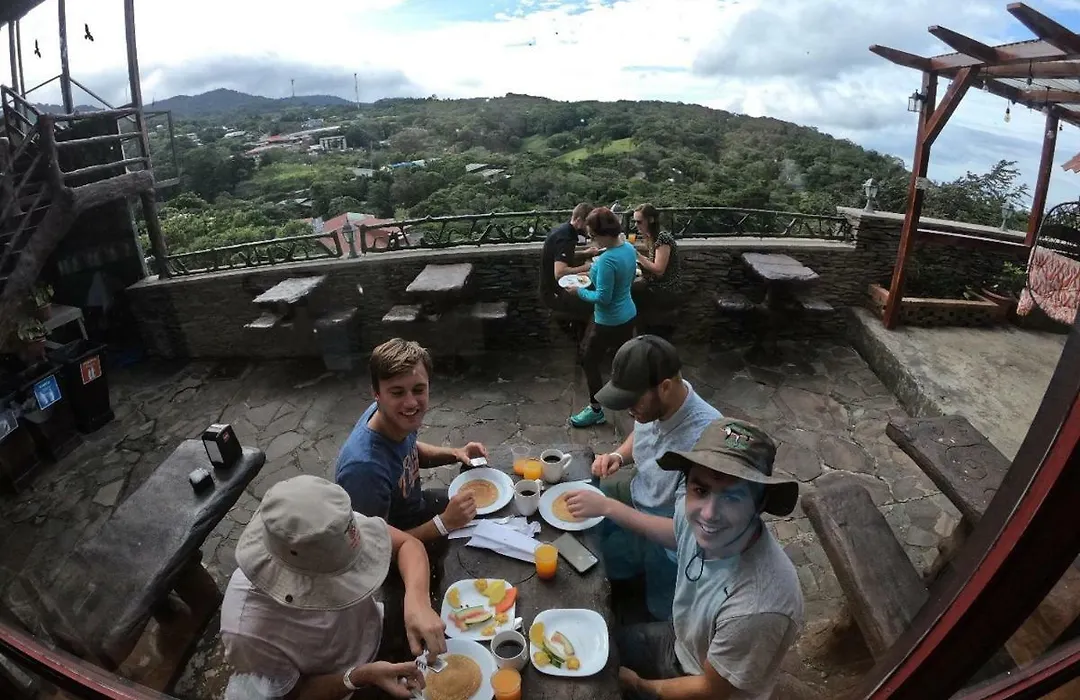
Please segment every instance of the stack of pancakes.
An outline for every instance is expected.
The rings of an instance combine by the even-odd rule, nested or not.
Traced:
[[[459,654],[450,654],[442,657],[447,663],[446,667],[439,673],[429,671],[425,677],[426,685],[425,694],[426,700],[469,700],[480,688],[482,681],[482,673],[478,664],[472,659],[467,656]]]

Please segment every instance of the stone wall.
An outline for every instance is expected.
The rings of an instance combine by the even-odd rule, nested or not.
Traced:
[[[507,301],[510,317],[504,322],[484,324],[483,345],[488,349],[559,346],[570,347],[570,336],[559,331],[537,299],[540,245],[529,243],[446,249],[374,253],[358,258],[247,269],[163,280],[147,279],[127,289],[149,352],[166,357],[260,357],[318,356],[319,350],[309,321],[327,311],[358,307],[361,352],[403,331],[380,321],[393,305],[407,303],[404,292],[408,284],[429,263],[471,262],[474,266],[468,301]],[[763,291],[749,279],[738,257],[747,251],[788,253],[816,271],[822,277],[815,294],[838,308],[865,305],[869,283],[889,278],[895,260],[900,227],[896,220],[855,210],[842,210],[852,221],[856,230],[854,242],[759,238],[687,239],[679,242],[683,287],[683,303],[672,312],[676,343],[742,344],[752,339],[752,331],[740,318],[719,315],[714,301],[719,293],[737,291],[759,300]],[[285,278],[325,274],[328,280],[311,296],[310,318],[300,318],[291,329],[249,330],[243,326],[261,314],[251,299]],[[782,330],[781,337],[838,336],[846,332],[847,314],[839,313],[827,320],[811,319],[794,322]],[[972,265],[973,251],[937,247],[919,251],[936,265]],[[434,339],[456,330],[432,325]]]

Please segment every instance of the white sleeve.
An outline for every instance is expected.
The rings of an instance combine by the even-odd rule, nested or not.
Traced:
[[[794,640],[795,626],[790,617],[780,613],[760,613],[720,620],[716,622],[707,657],[709,664],[734,687],[747,692],[759,692],[765,689],[773,679],[784,656]]]
[[[222,640],[225,647],[226,659],[236,672],[228,687],[234,689],[227,695],[227,699],[243,700],[249,697],[272,699],[283,698],[295,687],[301,676],[300,671],[287,655],[274,646],[263,641],[246,636],[223,633]]]

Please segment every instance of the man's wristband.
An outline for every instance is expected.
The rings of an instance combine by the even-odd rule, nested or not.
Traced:
[[[626,465],[626,461],[624,457],[620,453],[616,451],[608,454],[611,456],[618,458],[621,467]]]
[[[436,515],[432,520],[435,526],[442,536],[447,536],[449,532],[442,520],[441,515]]]
[[[359,686],[354,685],[352,681],[351,676],[357,667],[353,666],[346,670],[343,679],[343,683],[346,688],[350,691],[355,691],[359,690]]]

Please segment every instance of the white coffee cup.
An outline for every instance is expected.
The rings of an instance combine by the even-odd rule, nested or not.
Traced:
[[[528,480],[522,479],[515,486],[515,494],[514,499],[515,505],[519,513],[524,516],[532,516],[538,509],[541,496],[542,484],[539,480]],[[531,492],[528,496],[525,492]]]
[[[523,670],[528,661],[528,643],[523,635],[516,631],[511,630],[500,632],[491,639],[490,650],[498,668],[512,668],[519,671]],[[511,658],[503,657],[496,653],[496,649],[505,642],[515,642],[521,645],[521,651],[515,656]]]
[[[557,483],[563,478],[573,456],[556,449],[547,449],[542,452],[540,457],[542,465],[542,476],[545,481],[552,484]]]

